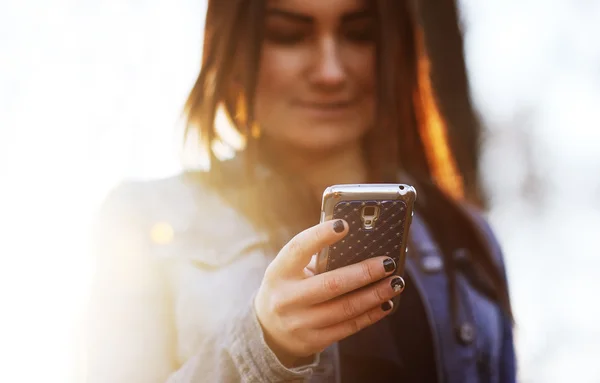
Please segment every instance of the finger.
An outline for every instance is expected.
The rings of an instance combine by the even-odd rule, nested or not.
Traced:
[[[393,302],[390,300],[381,305],[370,310],[350,320],[328,327],[316,331],[315,334],[316,339],[323,345],[328,345],[341,340],[360,331],[365,328],[370,326],[384,318],[392,312]]]
[[[317,275],[317,265],[316,267],[317,256],[313,255],[309,263],[305,268],[305,274],[306,278],[312,277],[316,275]]]
[[[317,253],[325,247],[333,244],[342,239],[347,233],[348,224],[342,220],[334,220],[321,223],[303,231],[290,240],[282,249],[272,263],[271,268],[279,275],[287,275],[296,274],[303,275],[302,272],[309,262],[313,254]]]
[[[322,303],[380,280],[394,272],[397,266],[391,257],[374,257],[360,262],[317,275],[302,281],[303,286],[299,291],[304,298],[301,303],[312,304]]]
[[[324,328],[348,321],[357,317],[375,308],[379,307],[384,303],[401,294],[404,289],[405,284],[403,279],[398,276],[392,276],[365,288],[318,305],[310,309],[310,328]]]

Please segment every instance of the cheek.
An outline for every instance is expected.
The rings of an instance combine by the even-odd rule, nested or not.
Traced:
[[[376,81],[375,77],[375,55],[374,48],[370,47],[364,47],[366,48],[350,50],[347,54],[347,60],[349,68],[353,81],[355,81],[359,91],[368,97],[374,98]]]
[[[350,123],[352,132],[347,132],[353,136],[365,134],[369,129],[373,128],[376,118],[376,88],[375,57],[374,48],[368,47],[353,48],[347,50],[345,58],[353,91],[361,100],[360,104],[357,108],[355,116]]]
[[[256,93],[256,115],[259,123],[267,128],[278,121],[274,121],[285,106],[290,97],[294,92],[300,79],[299,58],[292,54],[288,54],[266,46],[263,50],[258,79]]]

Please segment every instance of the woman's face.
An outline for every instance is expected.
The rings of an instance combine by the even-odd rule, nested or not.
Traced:
[[[265,37],[262,53],[256,98],[256,116],[264,135],[279,144],[313,152],[323,152],[357,142],[374,123],[374,71],[375,53],[373,17],[364,0],[268,0]]]

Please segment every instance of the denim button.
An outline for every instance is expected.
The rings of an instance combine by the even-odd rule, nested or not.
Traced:
[[[467,345],[472,344],[475,338],[475,329],[473,325],[471,323],[465,322],[460,327],[458,333],[459,338],[462,344]]]
[[[423,270],[428,273],[435,273],[440,272],[443,268],[443,261],[442,257],[436,254],[428,254],[423,256],[422,257],[421,262]]]
[[[458,264],[464,264],[469,262],[471,257],[470,254],[469,250],[465,248],[459,248],[454,251],[453,256],[453,260]]]

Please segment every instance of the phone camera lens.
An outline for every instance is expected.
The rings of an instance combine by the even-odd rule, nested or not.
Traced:
[[[365,207],[364,211],[364,215],[367,216],[371,217],[375,215],[375,207],[371,206],[367,206],[369,207]]]

